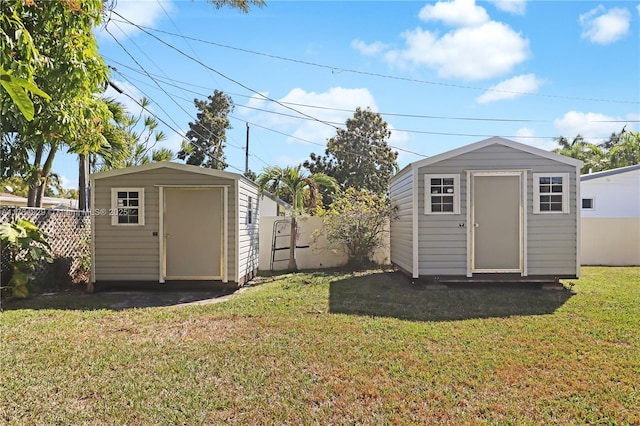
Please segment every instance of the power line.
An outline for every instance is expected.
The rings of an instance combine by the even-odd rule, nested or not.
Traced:
[[[562,99],[599,102],[630,104],[640,104],[640,101],[622,100],[581,97],[577,97],[537,93],[513,91],[491,88],[478,87],[410,78],[395,76],[386,74],[369,72],[334,66],[296,59],[281,56],[228,45],[198,38],[185,36],[167,31],[141,25],[137,25],[127,21],[130,24],[135,26],[141,30],[147,30],[165,34],[219,47],[251,54],[294,63],[326,69],[333,73],[342,72],[395,80],[424,84],[456,88],[460,89],[501,93],[533,96]],[[155,36],[146,31],[145,32],[155,37]],[[123,19],[126,19],[114,12]]]
[[[266,100],[276,103],[281,106],[320,123],[334,128],[336,127],[322,120],[302,112],[284,104],[262,93],[247,86],[217,70],[194,57],[186,53],[151,33],[142,27],[128,20],[115,11],[111,11],[111,12],[148,35],[175,51],[226,79],[243,88],[255,94],[260,96]]]
[[[160,122],[166,126],[172,131],[183,139],[185,140],[189,139],[183,133],[175,128],[170,124],[148,108],[138,100],[111,82],[108,83],[119,93],[123,95],[130,99],[134,102],[144,110]],[[215,161],[219,162],[220,160],[216,158],[210,153],[206,149],[196,142],[191,141],[189,142],[202,150],[204,154],[208,156]],[[145,96],[146,98],[155,103],[146,93],[136,86],[129,82],[131,84]],[[244,172],[241,169],[230,164],[227,164],[227,166],[240,172],[240,173]],[[164,113],[167,114],[167,112],[161,108]]]
[[[414,134],[426,134],[442,136],[471,137],[491,137],[496,134],[481,134],[465,133],[443,132],[419,130],[412,129],[392,128],[391,132],[402,132]],[[245,105],[235,105],[238,107],[291,118],[302,120],[309,120],[308,118],[271,110]],[[516,135],[502,135],[502,137],[509,138],[532,139],[552,139],[557,136],[538,136]],[[352,110],[343,109],[325,108],[333,111],[352,112]],[[325,120],[327,122],[342,127],[345,123]],[[519,120],[479,119],[476,120],[500,121],[521,121]],[[634,122],[634,120],[612,120],[607,122]],[[202,93],[185,89],[186,90],[197,95],[206,96]],[[393,149],[404,150],[398,146],[388,145]],[[401,115],[403,114],[383,113],[378,113],[382,115]],[[588,138],[601,138],[606,136],[584,136]],[[282,132],[283,135],[294,138],[296,137]],[[302,141],[317,144],[304,139],[296,138]],[[243,122],[247,120],[234,117],[236,119]],[[153,86],[142,81],[138,80],[142,84]],[[174,86],[174,84],[162,82],[170,86]],[[243,149],[242,147],[236,145],[236,148]],[[296,104],[302,106],[308,106],[303,104]],[[606,121],[597,121],[601,123]],[[265,128],[264,126],[257,126]]]
[[[377,112],[383,116],[389,116],[413,118],[449,120],[472,121],[505,122],[522,122],[549,123],[549,120],[527,119],[500,118],[482,117],[470,117],[452,116],[430,115],[384,112]],[[209,90],[211,90],[207,87],[166,77],[164,83],[166,84],[195,94],[202,95],[201,93],[187,89],[175,83],[178,83],[193,87]],[[348,109],[336,108],[324,106],[280,101],[283,104],[294,106],[342,112],[354,112],[354,110]],[[135,72],[140,73],[140,71],[105,56],[106,59],[117,64],[127,68]],[[246,98],[252,98],[252,96],[229,92],[229,95]],[[156,75],[156,77],[162,80],[163,78]]]

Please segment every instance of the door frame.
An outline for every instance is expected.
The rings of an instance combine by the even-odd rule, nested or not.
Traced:
[[[518,273],[522,276],[527,276],[527,204],[528,194],[527,190],[528,170],[466,170],[467,187],[466,188],[466,201],[467,207],[466,212],[467,234],[467,277],[472,277],[474,273]],[[506,270],[502,269],[483,269],[479,270],[474,267],[475,246],[475,239],[474,226],[475,222],[474,207],[474,176],[518,176],[520,181],[519,230],[519,268]]]
[[[228,283],[228,236],[229,232],[228,211],[228,193],[230,185],[156,185],[159,189],[159,230],[158,234],[159,246],[159,283],[165,283],[167,279],[166,270],[166,251],[165,234],[164,230],[165,226],[165,188],[172,189],[194,190],[203,189],[222,189],[222,216],[221,267],[221,279],[223,283]],[[198,277],[190,277],[187,279],[198,279]]]

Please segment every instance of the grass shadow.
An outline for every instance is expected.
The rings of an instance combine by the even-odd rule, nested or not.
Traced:
[[[445,321],[518,316],[543,315],[553,313],[575,294],[570,290],[552,291],[542,290],[540,284],[517,283],[458,285],[451,285],[443,289],[432,290],[424,284],[412,284],[409,278],[398,272],[361,275],[335,281],[330,284],[329,309],[333,313],[387,317],[416,321]]]

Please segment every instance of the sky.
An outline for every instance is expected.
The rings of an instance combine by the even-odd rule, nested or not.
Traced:
[[[111,82],[123,91],[122,95],[110,88],[106,94],[120,100],[134,114],[141,112],[134,100],[146,97],[168,140],[159,145],[176,151],[197,114],[193,99],[205,99],[218,89],[232,97],[234,104],[225,152],[230,172],[244,172],[246,139],[249,133],[249,168],[258,174],[267,166],[299,165],[313,153],[324,153],[326,143],[360,106],[380,113],[393,133],[388,142],[399,153],[398,162],[401,168],[412,162],[497,135],[549,151],[557,147],[554,137],[580,135],[597,144],[623,128],[637,132],[640,128],[640,2],[622,1],[455,0],[445,1],[272,1],[245,14],[234,8],[217,8],[203,1],[117,0],[108,20],[95,30],[101,53],[111,68]],[[76,157],[62,154],[53,165],[67,187],[75,187],[77,180]]]

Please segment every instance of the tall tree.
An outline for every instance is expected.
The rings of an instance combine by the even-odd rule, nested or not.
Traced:
[[[590,171],[599,171],[607,168],[606,161],[606,153],[598,146],[585,140],[582,136],[578,134],[571,140],[563,136],[555,138],[553,139],[560,146],[552,152],[583,161],[581,173],[587,173]]]
[[[35,112],[34,105],[29,95],[35,95],[50,99],[48,95],[39,89],[34,79],[35,73],[35,65],[40,59],[39,53],[29,32],[22,19],[22,12],[23,0],[5,0],[0,3],[0,38],[2,42],[2,59],[0,63],[0,85],[8,97],[3,99],[3,115],[8,112],[9,99],[27,121],[33,120]],[[20,52],[17,56],[14,52]]]
[[[353,118],[348,119],[346,123],[346,129],[339,129],[336,135],[328,140],[324,156],[311,153],[311,160],[304,161],[304,165],[311,173],[322,173],[335,178],[343,190],[351,187],[359,189],[365,189],[376,194],[383,195],[387,193],[389,180],[398,170],[397,158],[398,153],[390,148],[387,143],[391,133],[381,115],[368,109],[362,109],[358,107],[355,112]]]
[[[233,129],[227,116],[234,110],[234,104],[231,97],[216,89],[213,95],[209,96],[207,101],[194,99],[195,106],[200,111],[197,115],[197,121],[188,123],[190,129],[186,134],[187,140],[183,143],[183,147],[177,154],[178,158],[184,160],[189,164],[222,170],[227,167],[224,152],[226,137],[226,130]]]
[[[337,182],[332,178],[324,174],[320,173],[309,175],[303,173],[300,165],[296,167],[287,167],[283,168],[276,166],[266,168],[257,178],[256,182],[260,188],[261,196],[266,190],[272,193],[277,197],[285,194],[290,196],[292,203],[292,210],[288,270],[297,270],[297,264],[295,259],[295,255],[297,228],[297,217],[304,209],[305,203],[314,206],[320,195],[319,191],[320,187],[328,188],[333,191],[340,190]]]
[[[5,90],[0,91],[0,103],[3,107],[1,127],[3,141],[7,134],[13,134],[14,152],[21,153],[28,152],[30,167],[22,167],[21,171],[31,184],[28,198],[30,206],[40,206],[56,154],[63,147],[76,154],[92,152],[104,143],[103,126],[110,116],[107,106],[95,95],[103,91],[108,71],[99,53],[92,27],[100,22],[102,0],[67,0],[40,2],[14,0],[0,2],[2,13],[19,19],[24,27],[12,26],[2,29],[8,31],[2,41],[2,64],[5,69],[10,69],[13,76],[27,80],[32,76],[37,85],[50,96],[50,101],[40,96],[31,97],[34,113],[32,121],[12,99],[9,92]],[[26,33],[34,49],[28,49],[29,43],[16,43],[8,40],[23,40]],[[16,161],[24,163],[24,158],[16,157]]]
[[[625,131],[615,139],[615,142],[608,151],[609,160],[611,168],[616,168],[640,164],[640,132],[633,132]]]
[[[79,165],[78,181],[79,209],[85,211],[88,207],[88,178],[89,170],[102,171],[121,168],[160,161],[170,161],[176,155],[170,149],[155,146],[166,139],[165,134],[159,130],[157,120],[149,115],[145,115],[144,111],[150,103],[144,97],[139,103],[143,109],[136,115],[128,113],[124,105],[111,98],[103,98],[113,118],[104,125],[103,133],[105,140],[98,150],[87,155],[81,153],[78,157]]]
[[[260,7],[266,4],[263,0],[207,0],[208,2],[213,4],[217,9],[219,9],[224,6],[234,7],[238,9],[244,13],[248,13],[251,5]]]
[[[599,144],[590,143],[584,140],[579,134],[571,140],[565,137],[560,137],[554,139],[560,145],[553,152],[583,161],[582,174],[612,169],[631,165],[640,164],[640,133],[626,131],[626,126],[618,133],[612,133],[608,140],[606,140]]]

